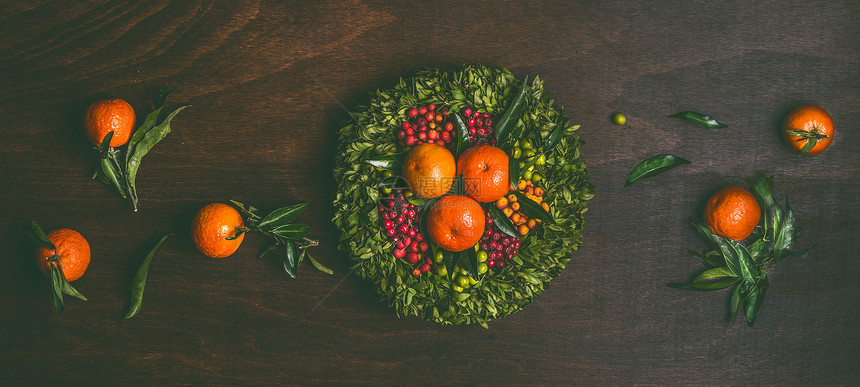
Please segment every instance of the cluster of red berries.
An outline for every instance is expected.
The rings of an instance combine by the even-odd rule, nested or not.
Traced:
[[[481,249],[487,252],[487,266],[490,268],[497,267],[501,268],[515,256],[517,255],[520,244],[520,238],[513,237],[504,233],[494,225],[490,217],[489,210],[486,210],[486,225],[484,233],[479,243]]]
[[[454,130],[454,126],[452,122],[447,121],[448,112],[447,108],[436,109],[436,105],[431,104],[418,108],[412,108],[407,113],[409,120],[402,122],[402,128],[396,131],[397,140],[401,147],[410,147],[422,143],[434,143],[444,147],[453,142],[455,138]]]
[[[493,136],[493,122],[488,113],[481,113],[471,108],[465,108],[463,111],[463,115],[470,134],[470,141],[472,145],[487,143],[495,146],[495,139]]]
[[[384,231],[395,245],[393,255],[415,266],[412,272],[413,275],[417,276],[430,271],[433,261],[431,254],[427,253],[430,245],[425,240],[425,235],[418,230],[421,208],[409,202],[404,195],[404,190],[394,190],[388,197],[380,200],[379,210]]]

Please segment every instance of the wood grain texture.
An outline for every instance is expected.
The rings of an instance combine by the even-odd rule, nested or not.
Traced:
[[[7,1],[0,4],[0,243],[5,250],[0,280],[0,377],[4,385],[83,384],[492,384],[823,385],[860,383],[860,260],[860,140],[854,127],[860,118],[860,5],[849,1],[675,2],[636,4],[621,1],[500,3],[348,1],[330,2]],[[556,100],[582,128],[583,153],[598,194],[589,207],[583,245],[562,275],[529,308],[484,328],[470,326],[442,327],[414,318],[399,319],[376,298],[372,286],[349,274],[349,257],[335,249],[338,234],[331,223],[334,182],[331,175],[338,123],[369,93],[425,67],[453,68],[465,62],[505,66],[519,76],[539,74]],[[771,286],[754,328],[726,323],[727,292],[689,293],[664,287],[666,282],[686,280],[700,267],[684,252],[704,246],[688,223],[699,215],[707,197],[722,185],[739,184],[760,170],[776,176],[775,196],[790,199],[800,225],[809,230],[801,242],[816,245],[807,259],[789,259],[772,269]],[[336,272],[332,277],[303,266],[298,280],[288,279],[274,260],[254,257],[266,241],[250,235],[236,255],[224,260],[207,259],[195,251],[186,232],[193,213],[207,203],[233,198],[267,209],[304,200],[311,204],[301,218],[322,242],[313,255]],[[110,189],[87,178],[94,159],[79,123],[86,105],[102,97],[126,98],[142,117],[150,108],[150,92],[167,85],[178,89],[167,108],[190,104],[173,122],[173,132],[144,159],[138,177],[141,211],[135,214]],[[75,285],[90,301],[69,300],[63,316],[53,315],[47,282],[32,263],[32,247],[16,229],[29,218],[46,228],[71,227],[85,235],[93,248],[92,265]],[[797,159],[781,141],[777,129],[787,111],[799,103],[816,103],[829,111],[836,124],[836,139],[825,154]],[[138,251],[169,230],[181,233],[163,244],[152,264],[141,314],[123,321]],[[640,161],[657,153],[673,153],[693,163],[623,188],[629,170]],[[702,111],[731,126],[711,132],[665,116],[684,110]],[[625,113],[630,128],[613,126],[608,117],[616,110]]]

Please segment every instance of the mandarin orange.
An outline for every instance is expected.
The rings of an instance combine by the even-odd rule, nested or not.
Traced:
[[[85,112],[84,121],[84,126],[86,135],[89,141],[97,146],[101,143],[105,136],[111,132],[115,132],[110,142],[110,147],[116,147],[121,146],[127,143],[131,137],[134,127],[136,118],[134,110],[129,103],[121,99],[107,99],[94,102]]]
[[[424,198],[436,198],[448,192],[452,186],[456,170],[455,159],[449,150],[436,144],[427,143],[416,146],[406,156],[403,167],[403,176],[410,187],[412,193]]]
[[[800,153],[804,146],[811,141],[815,141],[815,145],[806,153],[802,154],[806,156],[813,156],[821,153],[829,146],[833,139],[834,131],[834,124],[832,119],[828,113],[821,107],[814,105],[800,105],[789,113],[784,120],[782,134],[785,141],[794,151]],[[805,132],[809,134],[797,135],[801,132]]]
[[[235,237],[238,231],[245,227],[240,213],[231,206],[221,203],[212,203],[200,209],[195,216],[192,222],[192,238],[195,245],[203,254],[213,258],[225,258],[234,253],[240,246],[244,238],[244,233]],[[226,239],[232,237],[236,239]]]
[[[42,246],[37,247],[36,258],[37,264],[40,270],[46,277],[51,278],[50,269],[50,259],[55,256],[59,259],[59,264],[65,277],[66,281],[71,282],[76,280],[83,276],[88,267],[91,257],[91,251],[90,246],[84,237],[76,231],[64,228],[55,230],[47,234],[48,239],[54,244],[57,250],[52,250]]]
[[[446,250],[455,252],[465,250],[476,245],[484,232],[485,222],[484,212],[479,203],[469,197],[461,195],[447,195],[438,200],[430,209],[427,215],[427,230],[432,242]]]
[[[457,162],[457,175],[463,175],[464,189],[467,195],[480,202],[493,202],[504,196],[509,190],[509,157],[502,149],[491,145],[484,144],[469,148],[460,156]]]
[[[714,234],[737,241],[743,240],[749,236],[758,224],[761,216],[761,209],[755,197],[747,190],[738,186],[728,186],[714,193],[707,202],[704,213],[704,223]]]

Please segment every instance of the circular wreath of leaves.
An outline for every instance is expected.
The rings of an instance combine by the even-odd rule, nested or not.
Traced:
[[[342,234],[337,248],[349,253],[356,262],[353,268],[358,275],[374,284],[382,300],[395,309],[398,316],[414,315],[446,325],[476,323],[487,328],[487,320],[503,317],[521,310],[545,290],[552,279],[559,275],[581,242],[581,231],[585,224],[586,203],[594,196],[594,187],[588,183],[585,163],[581,161],[579,148],[583,143],[575,133],[579,125],[570,126],[563,109],[553,107],[553,98],[543,90],[543,82],[537,76],[527,89],[524,110],[517,125],[522,139],[529,138],[534,144],[543,144],[548,135],[563,125],[563,137],[547,154],[547,164],[535,166],[535,171],[543,175],[544,199],[549,205],[554,224],[545,222],[522,239],[518,255],[503,269],[490,270],[478,283],[460,293],[453,290],[450,278],[428,273],[417,277],[412,275],[412,265],[393,256],[393,245],[381,226],[378,210],[379,188],[384,173],[363,161],[399,152],[395,132],[407,118],[409,108],[434,104],[448,107],[453,114],[469,106],[498,117],[523,85],[508,70],[479,66],[464,66],[459,71],[443,72],[437,69],[423,70],[410,79],[401,79],[394,88],[373,92],[368,106],[359,106],[339,131],[339,148],[335,158],[334,175],[338,186],[333,222]]]

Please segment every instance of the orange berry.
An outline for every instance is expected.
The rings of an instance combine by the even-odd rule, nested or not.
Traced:
[[[534,194],[539,197],[542,197],[544,192],[543,191],[540,187],[536,187],[534,190]]]
[[[507,198],[509,203],[512,203],[517,201],[517,196],[514,194],[510,194],[506,196],[508,197]]]
[[[549,212],[549,207],[548,203],[543,202],[539,204],[541,205],[541,206],[545,211]]]
[[[510,207],[506,207],[503,209],[503,213],[504,213],[506,217],[510,218],[512,216],[513,212],[513,211]]]
[[[518,230],[520,234],[521,235],[523,236],[527,234],[529,231],[530,230],[528,226],[524,224],[519,226]]]
[[[516,212],[515,212],[510,216],[510,220],[515,224],[520,223],[522,217],[520,213]]]
[[[506,198],[502,197],[503,198],[499,198],[495,203],[496,207],[499,209],[503,209],[507,207],[508,206],[508,202]]]
[[[526,223],[527,227],[530,228],[530,229],[535,227],[536,225],[536,220],[534,219],[529,219]]]
[[[517,185],[517,189],[521,190],[525,189],[527,185],[525,180],[519,180]]]
[[[129,103],[121,99],[107,99],[94,102],[89,106],[84,115],[84,126],[87,139],[96,146],[100,145],[105,136],[110,132],[114,132],[110,142],[110,147],[117,147],[125,144],[130,140],[134,127],[136,118],[134,110]]]
[[[527,186],[525,190],[525,192],[528,196],[529,195],[533,194],[533,188],[531,186]]]
[[[231,206],[221,203],[212,203],[200,209],[195,216],[192,222],[192,239],[195,245],[203,254],[213,258],[224,258],[229,256],[237,250],[243,241],[245,234],[241,234],[235,239],[229,240],[225,238],[236,236],[237,229],[244,228],[244,223],[238,211]]]
[[[513,202],[515,203],[511,203],[510,206],[513,211],[519,211],[520,207],[520,203],[518,202]]]
[[[91,257],[91,252],[89,244],[83,236],[76,231],[69,229],[57,229],[47,234],[48,239],[52,242],[57,249],[55,250],[50,250],[42,246],[38,247],[36,253],[37,266],[46,277],[51,278],[50,269],[50,262],[48,259],[57,254],[60,267],[67,281],[71,282],[76,280],[83,276],[88,267]]]
[[[736,186],[728,186],[718,191],[711,196],[706,205],[704,215],[704,223],[714,234],[737,241],[747,238],[759,223],[761,212],[760,207],[755,197],[746,189]]]

